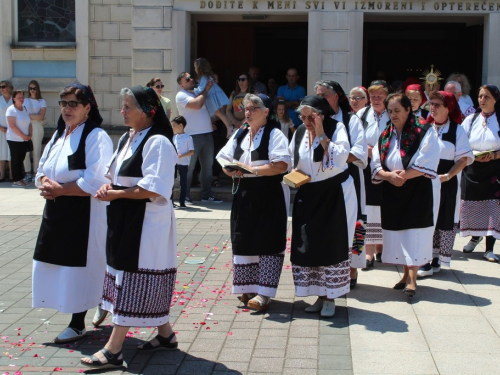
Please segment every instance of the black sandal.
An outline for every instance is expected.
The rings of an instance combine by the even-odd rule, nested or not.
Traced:
[[[150,351],[165,350],[176,350],[178,347],[178,342],[171,343],[171,341],[174,337],[176,333],[172,333],[169,337],[166,338],[162,336],[158,335],[155,337],[159,343],[159,345],[155,346],[153,346],[150,341],[143,345],[142,348],[138,348],[139,351],[147,351],[152,352]]]
[[[107,361],[106,363],[101,362],[95,355],[88,357],[92,360],[91,364],[82,360],[80,361],[82,365],[93,368],[100,369],[114,368],[123,367],[123,358],[119,358],[123,356],[121,351],[115,354],[111,353],[111,352],[104,348],[100,350],[103,354]]]

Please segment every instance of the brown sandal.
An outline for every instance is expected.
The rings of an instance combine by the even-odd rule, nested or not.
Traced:
[[[251,308],[259,311],[263,311],[268,309],[271,301],[271,298],[266,296],[258,295],[248,301],[247,306]]]
[[[238,297],[238,298],[241,302],[246,303],[256,296],[258,294],[252,293],[245,293]]]

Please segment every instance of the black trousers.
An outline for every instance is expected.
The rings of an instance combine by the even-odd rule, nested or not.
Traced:
[[[12,171],[12,175],[13,181],[18,181],[22,180],[24,176],[23,169],[23,163],[27,152],[28,142],[23,142],[13,141],[7,140],[8,145],[10,150],[11,158],[11,164],[10,166]]]

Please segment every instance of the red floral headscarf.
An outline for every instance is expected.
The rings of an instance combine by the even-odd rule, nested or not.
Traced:
[[[427,101],[427,99],[425,95],[421,85],[419,84],[410,84],[412,85],[408,85],[405,91],[405,95],[409,94],[408,93],[408,91],[417,91],[419,92],[422,99],[421,105],[425,104]]]
[[[438,91],[437,93],[441,95],[444,98],[445,104],[449,111],[448,116],[449,119],[457,123],[457,124],[461,124],[464,118],[457,101],[454,95],[448,92],[444,91]],[[434,123],[434,119],[430,114],[426,120],[430,123]]]

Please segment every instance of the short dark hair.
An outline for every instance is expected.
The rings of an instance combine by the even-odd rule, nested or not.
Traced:
[[[401,105],[405,110],[412,109],[410,100],[405,94],[401,93],[393,93],[388,95],[384,102],[385,107],[388,108],[388,105],[391,100],[395,100],[401,104]]]
[[[187,73],[188,72],[183,71],[185,72],[181,72],[177,77],[177,83],[180,85],[182,78],[184,78]]]
[[[185,128],[187,124],[186,119],[182,116],[178,116],[171,120],[171,122],[176,122],[174,123],[180,124]]]
[[[84,106],[88,104],[89,104],[89,100],[82,90],[76,87],[72,86],[68,86],[63,89],[59,94],[61,99],[68,95],[74,94],[76,96],[77,100],[81,102]]]
[[[152,78],[149,82],[148,82],[146,86],[149,87],[153,87],[156,82],[161,81],[161,78],[157,77]]]
[[[446,108],[448,108],[448,106],[444,96],[438,92],[433,92],[430,96],[429,98],[430,100],[435,99],[441,100]]]

